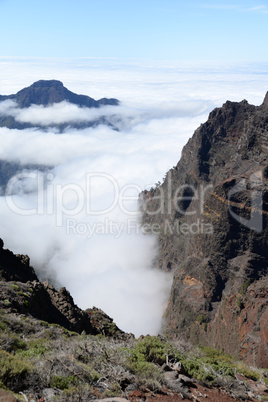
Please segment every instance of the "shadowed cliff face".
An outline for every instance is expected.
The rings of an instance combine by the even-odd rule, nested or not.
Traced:
[[[159,235],[159,248],[158,265],[163,269],[171,270],[175,273],[168,307],[165,316],[165,332],[174,337],[184,337],[196,342],[222,348],[227,352],[239,354],[249,362],[266,367],[268,366],[267,344],[268,310],[267,278],[268,268],[268,185],[268,94],[259,108],[248,104],[245,100],[239,103],[227,101],[223,106],[212,111],[207,122],[199,127],[184,148],[179,163],[168,172],[162,185],[141,194],[141,203],[143,211],[143,223],[149,230]]]

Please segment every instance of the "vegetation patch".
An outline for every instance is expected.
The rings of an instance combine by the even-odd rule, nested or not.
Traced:
[[[20,291],[20,287],[18,285],[14,284],[10,284],[10,286],[13,290],[18,291]]]
[[[49,351],[49,348],[44,345],[44,341],[42,340],[35,340],[37,341],[32,341],[27,344],[27,348],[26,350],[22,350],[18,352],[21,356],[28,357],[30,358],[31,357],[41,356],[45,354],[45,353]]]
[[[20,390],[23,386],[23,381],[27,375],[31,370],[30,365],[19,357],[12,355],[6,351],[0,350],[0,386],[10,387],[14,390]]]
[[[252,282],[252,280],[251,279],[247,279],[243,284],[241,287],[240,293],[243,295],[245,295],[246,292],[248,288]]]
[[[261,375],[259,371],[252,369],[245,365],[244,363],[240,362],[235,364],[234,365],[234,366],[237,372],[240,374],[244,375],[245,377],[254,381],[259,381],[261,377]]]
[[[53,388],[57,388],[61,390],[67,389],[71,386],[76,385],[78,380],[76,376],[72,375],[67,377],[61,376],[55,376],[57,375],[53,376],[51,380],[50,385]]]

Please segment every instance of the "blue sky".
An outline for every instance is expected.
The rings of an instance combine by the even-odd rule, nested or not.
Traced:
[[[47,57],[98,57],[152,59],[157,60],[187,60],[222,61],[262,62],[267,61],[268,26],[268,2],[263,0],[257,1],[212,1],[148,0],[75,0],[49,0],[0,0],[0,14],[1,18],[0,33],[1,37],[0,56]]]

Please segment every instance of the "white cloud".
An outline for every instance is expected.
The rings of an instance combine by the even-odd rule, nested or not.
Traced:
[[[115,114],[115,107],[110,106],[110,107],[93,108],[91,109],[84,107],[79,107],[76,105],[68,103],[70,102],[62,101],[64,102],[57,103],[52,106],[33,105],[28,108],[18,110],[18,112],[16,116],[16,120],[22,122],[29,122],[35,125],[39,125],[46,126],[56,124],[54,125],[73,122],[88,122],[93,121],[109,111],[109,114]],[[109,108],[104,113],[102,109],[103,109]]]
[[[11,100],[7,100],[0,102],[0,116],[10,115],[12,116],[16,116],[17,112],[17,104],[15,101]]]
[[[156,109],[140,110],[128,107],[118,107],[117,112],[125,131],[117,132],[105,126],[77,131],[69,129],[67,133],[59,134],[34,129],[19,131],[0,127],[0,140],[3,145],[0,151],[0,159],[19,162],[53,166],[51,180],[47,180],[47,173],[36,178],[36,172],[27,172],[10,182],[9,191],[10,197],[1,199],[0,218],[2,224],[5,243],[18,252],[27,253],[31,256],[33,265],[38,268],[42,276],[52,275],[58,283],[63,284],[69,288],[79,306],[85,308],[96,305],[112,316],[120,327],[137,335],[144,333],[156,333],[160,330],[161,318],[167,300],[171,277],[165,273],[152,269],[151,264],[157,252],[156,239],[142,234],[138,225],[139,216],[136,203],[138,195],[144,188],[153,186],[177,160],[182,146],[204,114],[198,114],[206,109],[202,103],[192,102],[192,111],[189,103],[180,107],[173,103]],[[117,196],[115,208],[98,216],[93,216],[84,209],[69,215],[68,210],[75,207],[77,190],[80,200],[86,199],[87,190],[86,175],[92,175],[90,186],[92,198],[90,205],[91,211],[108,210]],[[38,199],[36,190],[43,177],[48,184],[48,190]],[[58,107],[50,107],[50,121]],[[16,238],[10,234],[16,226]],[[136,200],[123,200],[128,196]],[[62,206],[68,215],[62,214]],[[183,134],[178,131],[183,126]]]
[[[27,123],[38,126],[50,126],[62,124],[68,124],[86,122],[93,122],[103,117],[109,122],[121,130],[125,128],[128,129],[135,125],[154,119],[160,119],[176,117],[182,117],[199,115],[209,110],[209,102],[194,100],[187,100],[183,102],[169,102],[161,103],[152,107],[137,108],[124,105],[120,106],[103,106],[99,108],[92,108],[80,107],[65,101],[48,106],[38,105],[32,105],[27,108],[19,108],[16,102],[12,100],[0,101],[0,116],[9,115],[14,117],[18,122]]]
[[[121,132],[116,132],[105,126],[77,131],[70,129],[60,135],[53,130],[45,131],[35,129],[19,131],[0,128],[0,159],[52,166],[51,173],[37,176],[35,171],[26,173],[12,183],[11,197],[0,197],[0,211],[1,233],[7,247],[18,253],[28,253],[34,265],[42,276],[53,275],[57,283],[68,288],[79,306],[86,308],[95,305],[110,314],[122,329],[140,334],[155,333],[160,329],[161,321],[170,286],[170,275],[151,269],[151,263],[157,252],[156,238],[142,235],[137,224],[139,217],[135,200],[126,201],[126,196],[137,197],[139,190],[155,184],[178,161],[182,147],[214,106],[220,106],[226,99],[239,100],[246,98],[253,103],[260,104],[266,92],[267,80],[265,68],[257,66],[256,75],[245,66],[235,70],[211,67],[173,65],[172,61],[163,66],[153,65],[137,66],[139,62],[133,61],[123,66],[117,61],[97,61],[85,60],[68,62],[36,61],[23,63],[7,61],[0,63],[1,83],[0,94],[14,93],[38,79],[58,78],[72,91],[85,94],[95,98],[114,97],[123,101],[121,107],[92,110],[84,110],[65,103],[46,108],[33,106],[27,110],[19,110],[13,102],[0,103],[0,113],[13,113],[18,118],[44,125],[75,118],[87,119],[102,113],[113,122],[119,118]],[[92,173],[90,205],[81,205],[88,199],[86,176]],[[116,196],[118,201],[113,209],[98,216],[91,214],[92,210],[108,209]],[[37,197],[36,188],[44,180],[47,189]],[[11,208],[26,212],[27,216],[12,212]]]

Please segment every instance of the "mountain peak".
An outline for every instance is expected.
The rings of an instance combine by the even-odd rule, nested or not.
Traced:
[[[67,101],[82,107],[82,106],[91,108],[92,107],[97,108],[103,105],[118,105],[119,101],[116,99],[111,99],[103,98],[99,100],[95,100],[89,96],[76,94],[70,91],[65,87],[61,81],[55,80],[40,80],[32,84],[32,85],[21,90],[16,94],[5,96],[0,96],[0,101],[10,99],[14,100],[18,103],[19,107],[24,108],[31,106],[33,104],[46,106],[54,103],[58,103],[63,101]]]
[[[60,88],[64,86],[62,82],[57,80],[41,80],[34,82],[29,88],[33,87],[34,88],[44,88],[55,87]]]

